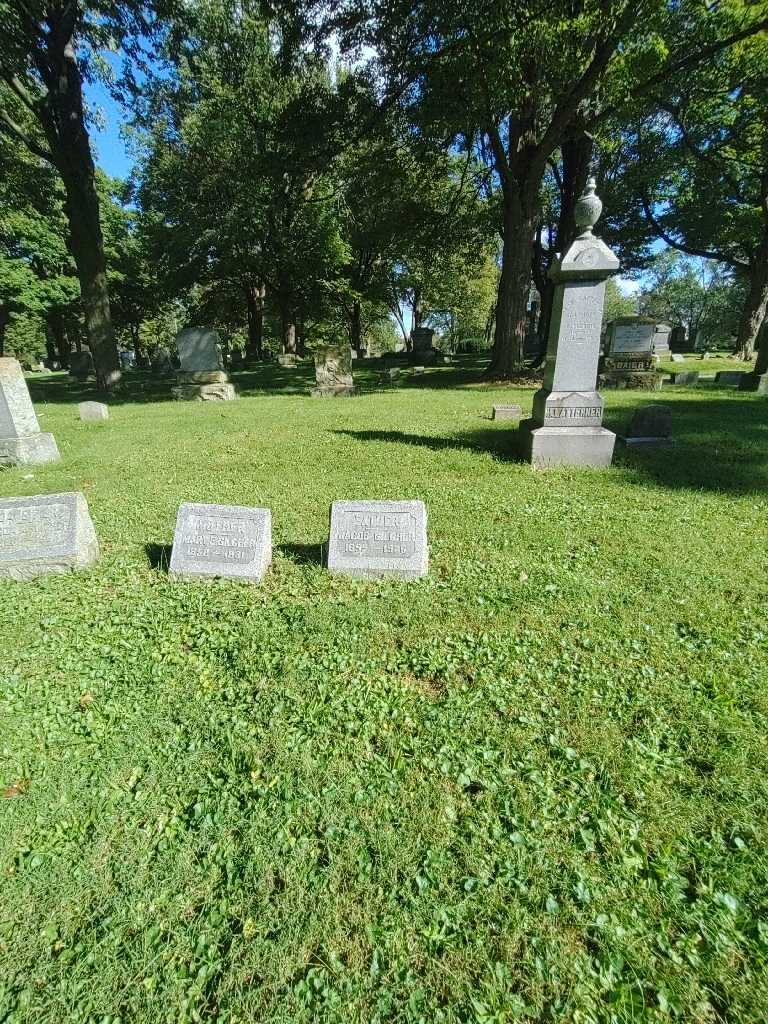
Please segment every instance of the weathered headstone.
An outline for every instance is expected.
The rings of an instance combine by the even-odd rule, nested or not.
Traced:
[[[688,343],[685,328],[681,325],[675,325],[670,333],[669,342],[670,348],[672,352],[681,354],[687,351]]]
[[[662,358],[666,358],[670,351],[670,338],[672,330],[672,326],[666,323],[657,323],[655,327],[655,331],[653,339],[653,352]]]
[[[692,386],[697,384],[700,376],[698,371],[683,371],[681,372],[677,372],[670,375],[670,383],[678,385]]]
[[[0,465],[14,465],[41,464],[58,461],[60,456],[53,434],[41,432],[21,366],[17,360],[10,358],[0,358]]]
[[[193,327],[182,330],[175,338],[181,367],[177,373],[177,384],[171,391],[176,400],[208,401],[228,401],[236,398],[236,392],[228,377],[224,367],[218,333],[214,329]]]
[[[671,361],[675,363],[681,363],[685,361],[685,358],[683,354],[673,352],[670,356]]]
[[[316,382],[317,386],[311,391],[312,397],[346,397],[354,395],[354,382],[352,372],[351,348],[347,344],[320,347],[314,352]]]
[[[334,501],[331,511],[327,569],[332,572],[358,577],[393,575],[405,577],[426,576],[428,569],[427,520],[426,507],[422,501],[345,501]]]
[[[764,373],[745,373],[742,378],[739,384],[739,390],[746,391],[753,391],[762,394],[768,395],[768,372]]]
[[[295,354],[291,353],[281,353],[277,355],[277,364],[284,368],[295,368],[297,364],[297,358]]]
[[[520,420],[522,416],[522,409],[520,405],[513,404],[509,405],[500,404],[492,406],[492,420]]]
[[[662,379],[655,367],[654,342],[656,323],[652,319],[640,317],[622,317],[614,320],[608,325],[606,337],[606,352],[602,362],[598,385],[606,388],[656,390],[660,389]]]
[[[69,375],[80,382],[83,382],[95,376],[95,371],[93,357],[91,353],[87,348],[83,348],[81,352],[71,352],[69,362]]]
[[[81,402],[78,407],[80,419],[87,422],[99,422],[109,420],[109,410],[106,404],[93,401]]]
[[[99,545],[84,495],[77,492],[4,499],[0,500],[0,577],[23,581],[42,575],[62,573],[87,567],[99,558]]]
[[[732,385],[739,386],[744,375],[744,371],[721,371],[715,374],[715,383],[721,385]]]
[[[390,380],[397,379],[400,375],[400,369],[396,367],[388,369],[387,374]]]
[[[195,577],[222,577],[260,582],[271,562],[272,556],[271,515],[270,509],[235,506],[185,503],[179,507],[169,568],[170,575],[180,578]]]
[[[662,404],[652,404],[638,410],[633,417],[624,440],[625,444],[629,447],[654,446],[668,446],[673,443],[672,434],[672,411],[670,407]]]
[[[576,203],[576,222],[579,235],[564,255],[555,257],[550,273],[555,285],[543,387],[535,394],[532,417],[520,426],[530,461],[537,468],[558,465],[610,466],[616,435],[602,426],[603,401],[596,389],[605,280],[619,269],[619,261],[607,246],[591,232],[602,211],[602,204],[596,195],[594,179],[589,179],[585,193]]]

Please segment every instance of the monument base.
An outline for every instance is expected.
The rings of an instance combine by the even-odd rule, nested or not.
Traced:
[[[760,394],[764,394],[768,395],[768,373],[758,375],[754,373],[745,373],[742,377],[739,383],[739,390],[744,391],[754,391]]]
[[[223,370],[211,370],[209,371],[177,371],[176,377],[178,385],[199,385],[226,384],[229,380],[227,373]]]
[[[659,372],[629,371],[605,371],[598,377],[598,388],[604,389],[651,390],[656,391],[662,388],[662,376]]]
[[[616,435],[602,426],[567,426],[545,427],[532,420],[525,420],[520,427],[524,443],[524,450],[527,458],[535,468],[546,468],[559,465],[606,467],[611,465]]]
[[[51,433],[39,433],[15,438],[0,439],[0,465],[37,465],[60,461],[60,454],[55,439]]]
[[[176,400],[185,401],[225,401],[234,400],[237,396],[235,388],[231,383],[218,383],[216,384],[179,384],[171,389],[171,393]]]
[[[357,393],[354,387],[343,387],[318,387],[311,390],[311,397],[316,398],[352,397]]]

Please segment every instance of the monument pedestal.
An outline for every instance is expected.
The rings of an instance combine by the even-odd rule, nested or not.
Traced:
[[[545,468],[562,465],[607,467],[611,465],[616,437],[614,433],[601,426],[586,427],[572,426],[546,427],[538,426],[534,420],[530,419],[523,422],[520,429],[524,431],[526,456],[535,468]]]
[[[51,433],[41,433],[13,438],[0,438],[0,465],[36,465],[60,461],[60,454],[55,439]]]
[[[177,385],[170,390],[175,400],[188,401],[223,401],[234,400],[237,396],[236,391],[223,367],[217,332],[206,328],[187,328],[179,333],[176,342],[180,358],[181,368],[177,373]]]

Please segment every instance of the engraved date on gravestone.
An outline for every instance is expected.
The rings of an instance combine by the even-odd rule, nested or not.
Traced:
[[[332,571],[362,576],[392,573],[407,576],[425,575],[427,568],[426,511],[424,504],[419,501],[336,501],[332,506],[328,561],[328,568]]]
[[[20,551],[30,556],[57,550],[66,544],[74,523],[75,508],[61,502],[53,502],[49,504],[19,503],[0,506],[0,559],[11,561],[18,559]]]
[[[229,576],[260,580],[271,561],[271,514],[269,510],[245,507],[184,503],[179,510],[169,571],[174,576]]]

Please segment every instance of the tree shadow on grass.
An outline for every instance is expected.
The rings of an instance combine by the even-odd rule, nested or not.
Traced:
[[[283,544],[278,546],[277,550],[291,561],[300,565],[307,565],[324,566],[324,552],[325,546],[322,542],[317,544]]]
[[[348,436],[361,441],[385,442],[410,446],[423,447],[436,452],[442,452],[454,449],[464,449],[483,454],[488,454],[501,461],[516,463],[524,461],[521,434],[514,426],[511,430],[485,430],[448,435],[444,437],[409,434],[400,431],[354,430],[343,429],[334,431],[336,434]]]
[[[168,573],[172,549],[172,545],[168,544],[148,543],[145,547],[145,551],[149,563],[152,568],[161,572]]]

